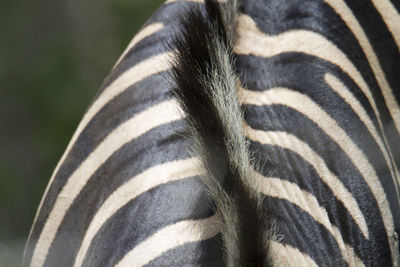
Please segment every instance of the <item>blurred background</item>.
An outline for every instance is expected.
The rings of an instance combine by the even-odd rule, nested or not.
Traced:
[[[19,266],[27,236],[42,195],[49,179],[68,142],[96,91],[133,36],[147,19],[164,0],[69,0],[63,1],[41,0],[37,1],[25,0],[14,1],[0,1],[0,201],[0,266]]]

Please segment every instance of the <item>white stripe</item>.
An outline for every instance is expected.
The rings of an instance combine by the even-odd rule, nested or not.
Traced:
[[[145,133],[153,128],[182,118],[182,113],[175,101],[165,101],[138,114],[121,125],[108,136],[104,140],[82,163],[72,174],[63,188],[57,197],[56,201],[46,221],[36,246],[32,259],[31,266],[42,266],[51,244],[60,225],[68,209],[94,172],[117,150],[122,146],[127,143]]]
[[[394,97],[392,89],[387,81],[385,73],[383,71],[379,61],[365,33],[353,13],[348,7],[345,2],[336,0],[325,0],[338,14],[343,20],[350,29],[358,41],[359,44],[366,55],[371,68],[381,89],[382,94],[393,120],[398,133],[400,134],[400,108]],[[397,24],[396,27],[400,27]]]
[[[359,227],[365,238],[368,239],[369,237],[366,221],[356,201],[340,180],[328,168],[322,158],[305,143],[290,133],[277,131],[265,131],[255,130],[246,125],[245,126],[245,130],[246,134],[250,139],[263,144],[273,145],[294,151],[302,157],[307,162],[314,167],[319,176],[322,180],[331,190],[337,199],[343,204]]]
[[[193,176],[200,175],[202,170],[198,159],[196,158],[187,159],[165,163],[151,168],[143,172],[132,178],[121,186],[111,194],[99,209],[90,224],[86,232],[74,264],[76,267],[81,266],[88,249],[93,238],[105,222],[116,212],[130,201],[146,191],[159,185],[178,180]]]
[[[157,22],[149,25],[144,28],[139,32],[136,34],[127,47],[124,51],[123,53],[115,64],[113,68],[115,68],[130,50],[139,42],[145,38],[163,29],[164,27],[163,23],[159,22]]]
[[[392,156],[390,151],[387,151],[370,117],[360,103],[343,83],[333,75],[328,73],[323,77],[327,83],[336,93],[340,95],[351,108],[367,128],[369,132],[373,137],[380,149],[389,168],[395,187],[396,193],[398,197],[398,201],[400,201],[400,197],[397,184],[400,184],[399,173],[398,169],[396,164],[392,164]],[[387,145],[387,143],[385,135],[382,135],[384,139]]]
[[[285,266],[312,267],[316,267],[318,266],[313,259],[310,258],[310,256],[298,250],[298,249],[287,244],[282,244],[277,241],[272,241],[271,239],[270,244],[270,249],[269,253],[272,259],[275,266]]]
[[[89,122],[103,106],[119,94],[121,93],[129,87],[149,76],[164,71],[168,69],[168,63],[173,52],[168,52],[150,58],[140,63],[129,69],[116,79],[113,83],[108,86],[90,107],[79,124],[67,147],[57,165],[52,175],[39,205],[34,221],[33,225],[35,225],[45,198],[51,185],[53,184],[54,179],[66,157],[69,153],[73,145],[75,144],[78,137]],[[32,226],[31,231],[32,233],[33,228]]]
[[[257,189],[264,194],[268,196],[284,199],[300,207],[303,211],[307,213],[317,222],[324,226],[331,234],[335,239],[338,245],[344,260],[348,263],[357,263],[356,266],[363,266],[362,262],[354,253],[354,251],[349,245],[345,244],[340,232],[330,221],[327,213],[325,209],[319,205],[318,200],[310,193],[302,189],[300,189],[298,185],[278,178],[270,177],[264,177],[260,174],[255,172],[254,176],[258,185]]]
[[[261,105],[265,105],[282,104],[290,107],[305,115],[322,129],[346,154],[350,159],[352,163],[362,175],[373,194],[378,204],[387,233],[388,237],[392,236],[394,231],[394,224],[386,194],[378,177],[373,167],[364,154],[339,125],[331,117],[306,95],[284,88],[276,88],[263,92],[255,92],[245,90],[243,94],[245,95],[244,100],[246,104]],[[359,225],[362,232],[367,235],[368,228],[363,228],[363,225]]]
[[[166,251],[185,244],[186,243],[205,240],[213,237],[220,232],[219,219],[216,214],[208,218],[196,220],[185,220],[166,227],[160,230],[142,242],[137,246],[127,253],[124,257],[116,266],[119,267],[143,266]],[[181,256],[185,258],[185,255]]]

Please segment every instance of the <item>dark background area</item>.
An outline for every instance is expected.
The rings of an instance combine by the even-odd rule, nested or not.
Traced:
[[[72,0],[60,1],[42,0],[36,1],[24,0],[0,1],[0,175],[0,266],[20,266],[24,245],[37,208],[50,176],[91,100],[98,88],[133,36],[163,0]]]

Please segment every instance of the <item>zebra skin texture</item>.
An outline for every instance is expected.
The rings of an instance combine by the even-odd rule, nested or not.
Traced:
[[[297,1],[293,0],[191,1],[168,0],[158,9],[135,36],[98,92],[80,123],[50,180],[38,209],[26,246],[23,262],[25,266],[399,266],[398,238],[400,227],[399,191],[400,135],[400,3],[394,0],[323,0]]]

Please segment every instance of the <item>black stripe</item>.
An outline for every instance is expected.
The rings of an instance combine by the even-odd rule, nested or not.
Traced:
[[[157,257],[144,266],[146,267],[173,266],[179,267],[184,266],[198,266],[217,267],[221,267],[225,266],[225,265],[222,259],[221,236],[219,235],[213,238],[198,242],[194,242],[183,245],[170,250]]]
[[[395,8],[398,14],[399,12],[400,14],[400,1],[396,0],[390,0],[390,1]]]
[[[302,252],[306,254],[315,261],[318,266],[347,266],[342,257],[340,250],[336,241],[326,228],[315,221],[309,214],[305,212],[296,205],[286,200],[267,196],[264,202],[268,207],[268,211],[274,211],[274,221],[279,239],[279,243],[286,244],[299,249]]]
[[[118,262],[132,249],[141,242],[162,228],[186,219],[197,219],[209,217],[212,213],[208,199],[203,189],[203,186],[198,177],[194,177],[161,185],[142,194],[124,206],[105,223],[94,238],[88,251],[82,266],[113,266]]]
[[[318,0],[299,1],[287,0],[274,0],[270,1],[254,0],[250,0],[240,6],[240,12],[249,16],[254,20],[260,30],[271,35],[276,35],[288,30],[299,29],[307,29],[325,35],[329,35],[331,31],[337,33],[339,27],[341,31],[348,29],[341,29],[346,26],[342,22],[339,16],[326,4],[322,1]],[[344,32],[342,33],[346,35],[348,33]]]
[[[131,178],[143,171],[156,165],[176,160],[188,158],[189,154],[181,148],[187,146],[184,140],[181,136],[175,135],[165,136],[164,132],[169,132],[172,128],[180,128],[181,122],[174,123],[158,127],[118,149],[94,174],[89,180],[67,212],[58,230],[54,240],[50,248],[45,266],[54,266],[55,263],[67,266],[72,264],[84,236],[86,230],[97,211],[107,198],[120,186]],[[60,251],[66,251],[61,254]]]

